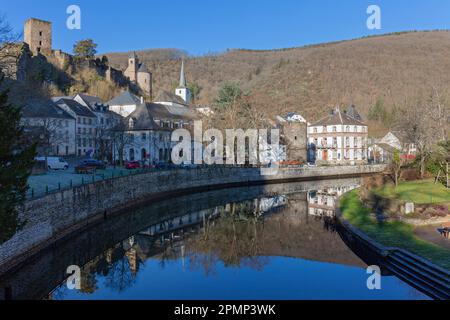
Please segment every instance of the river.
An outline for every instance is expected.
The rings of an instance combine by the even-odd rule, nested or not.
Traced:
[[[338,180],[308,182],[228,189],[187,195],[147,204],[128,212],[108,219],[47,249],[20,268],[0,279],[3,297],[18,299],[272,299],[399,299],[403,300],[428,299],[426,296],[394,276],[382,273],[380,289],[368,290],[367,264],[343,242],[336,228],[333,208],[337,197],[359,186],[360,179],[342,179]],[[81,289],[69,289],[66,280],[68,266],[79,266],[81,273]]]

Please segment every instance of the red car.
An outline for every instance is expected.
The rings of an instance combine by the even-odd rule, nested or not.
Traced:
[[[125,168],[128,169],[139,169],[141,166],[139,162],[137,161],[130,161],[126,163]]]

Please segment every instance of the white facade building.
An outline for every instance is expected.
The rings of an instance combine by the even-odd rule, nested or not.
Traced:
[[[76,118],[66,111],[61,109],[49,99],[44,101],[30,101],[26,103],[22,110],[22,116],[21,123],[25,128],[25,130],[39,135],[40,146],[38,151],[41,156],[70,156],[75,155],[76,150],[75,133]]]
[[[109,109],[114,112],[122,116],[122,117],[126,117],[136,110],[138,104],[144,104],[144,99],[137,96],[128,91],[125,91],[120,95],[111,100],[107,104],[109,105]]]
[[[367,163],[368,135],[368,126],[360,118],[353,106],[353,112],[354,116],[350,116],[351,112],[341,112],[339,108],[334,109],[331,114],[308,127],[308,144],[310,156],[310,160],[314,162],[327,164],[360,164]]]

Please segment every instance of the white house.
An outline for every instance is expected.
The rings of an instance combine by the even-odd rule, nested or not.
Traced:
[[[369,153],[369,159],[374,162],[379,163],[387,163],[391,161],[393,153],[395,150],[399,151],[401,156],[406,160],[409,160],[415,158],[417,150],[415,144],[401,134],[396,132],[389,131],[382,139],[376,140],[370,145],[368,149]]]
[[[342,112],[338,107],[327,116],[312,124],[308,128],[308,144],[310,155],[311,160],[319,163],[338,164],[362,164],[367,162],[368,136],[368,126],[364,123],[353,105],[347,112]]]
[[[146,164],[153,164],[159,162],[169,162],[172,147],[171,138],[171,128],[161,126],[155,122],[151,113],[149,110],[153,104],[139,104],[136,109],[127,117],[123,121],[123,129],[122,127],[123,140],[114,142],[115,156],[117,160],[122,153],[124,161],[137,161],[146,162]]]
[[[79,157],[95,153],[95,141],[97,126],[97,117],[88,107],[81,104],[74,100],[68,99],[63,98],[55,101],[59,108],[70,114],[76,119],[75,128],[75,143],[76,155]]]
[[[123,93],[109,101],[107,104],[109,105],[109,109],[114,112],[124,117],[129,116],[132,112],[136,110],[138,104],[144,104],[144,99],[137,96],[128,91],[124,91]]]
[[[23,106],[21,123],[29,132],[38,132],[41,145],[38,151],[43,155],[66,156],[75,155],[76,151],[75,131],[76,119],[73,115],[60,108],[50,100],[33,100],[28,102]]]

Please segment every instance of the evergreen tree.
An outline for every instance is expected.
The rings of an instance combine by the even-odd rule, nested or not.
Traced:
[[[36,146],[27,139],[20,125],[21,113],[20,109],[8,103],[8,91],[2,91],[0,94],[0,128],[2,128],[2,133],[0,136],[0,244],[11,238],[18,230],[23,227],[24,221],[20,221],[18,213],[18,207],[24,202],[27,189],[27,181],[33,165]],[[2,79],[0,80],[1,85]]]
[[[77,42],[74,46],[73,52],[75,57],[75,58],[80,60],[94,58],[97,52],[96,47],[97,49],[97,44],[91,39],[87,39],[85,40],[81,40]]]
[[[241,99],[244,94],[242,90],[237,83],[226,83],[226,84],[222,86],[218,93],[218,96],[215,102],[218,108],[223,110],[228,108],[234,104]]]

